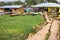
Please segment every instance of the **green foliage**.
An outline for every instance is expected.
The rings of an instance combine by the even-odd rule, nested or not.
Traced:
[[[27,37],[29,33],[35,32],[35,29],[34,31],[33,26],[40,24],[44,22],[45,22],[43,17],[41,15],[31,16],[32,15],[26,16],[19,16],[11,17],[7,15],[3,15],[5,16],[0,16],[0,40],[25,40]]]
[[[44,2],[44,0],[36,0],[36,3],[39,4]]]
[[[4,2],[0,2],[0,6],[2,6],[6,4]]]
[[[13,2],[7,2],[4,4],[9,5],[21,5],[25,4],[19,1],[15,1]]]
[[[43,1],[45,0],[25,0],[27,1],[24,3],[19,0],[18,1],[10,2],[0,2],[0,6],[7,5],[25,5],[26,2],[27,4],[28,6],[35,5],[41,3],[45,2]],[[56,2],[57,4],[57,1],[55,0],[46,0],[49,2]]]
[[[15,1],[13,2],[0,2],[0,6],[7,5],[23,5],[25,4],[20,1]]]
[[[8,5],[12,5],[12,2],[7,2],[4,4]]]
[[[57,3],[57,1],[55,0],[48,0],[48,2],[53,2]]]
[[[13,4],[11,5],[22,5],[25,4],[20,1],[16,1],[11,3]]]
[[[35,5],[36,5],[36,1],[34,0],[26,0],[26,2],[28,6]]]
[[[29,6],[38,4],[44,2],[44,0],[26,0],[27,5]]]

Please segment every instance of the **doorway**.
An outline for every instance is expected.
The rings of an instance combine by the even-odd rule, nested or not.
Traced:
[[[10,8],[6,8],[5,7],[4,12],[12,12],[12,9]]]

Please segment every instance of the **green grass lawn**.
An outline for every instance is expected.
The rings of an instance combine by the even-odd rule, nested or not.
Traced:
[[[5,16],[0,16],[0,40],[25,40],[27,37],[29,33],[34,32],[36,31],[33,29],[33,26],[35,26],[44,22],[45,22],[43,17],[40,15],[33,16],[29,15],[23,16],[17,16],[11,17],[7,15],[3,15]]]

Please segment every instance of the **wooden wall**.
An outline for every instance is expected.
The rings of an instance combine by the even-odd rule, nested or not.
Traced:
[[[0,12],[4,12],[4,8],[0,8]]]
[[[12,11],[13,13],[16,12],[19,14],[23,14],[24,12],[24,7],[19,7],[21,8],[13,8]]]

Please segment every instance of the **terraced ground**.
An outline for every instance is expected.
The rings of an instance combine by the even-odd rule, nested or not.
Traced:
[[[53,20],[53,22],[51,24],[49,23],[46,25],[34,35],[33,36],[28,38],[28,40],[60,40],[59,35],[60,35],[59,32],[59,27],[60,21],[58,20]]]

